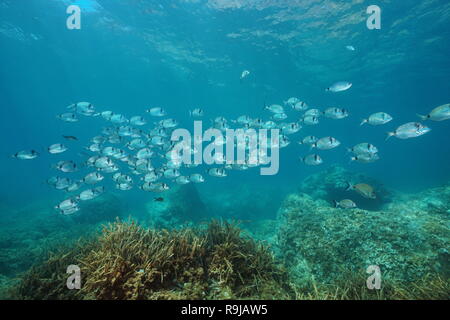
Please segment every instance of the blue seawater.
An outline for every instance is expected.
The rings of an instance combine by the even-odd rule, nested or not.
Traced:
[[[420,137],[404,140],[393,137],[386,141],[386,133],[407,122],[420,121],[416,114],[428,114],[433,108],[450,102],[450,41],[450,7],[448,1],[376,1],[381,10],[381,29],[369,30],[367,25],[369,1],[298,0],[150,0],[146,1],[78,0],[0,0],[0,134],[1,138],[0,177],[0,203],[5,227],[27,230],[20,241],[34,241],[32,230],[39,229],[41,238],[59,228],[67,232],[71,225],[55,224],[42,231],[47,218],[33,222],[39,215],[50,218],[59,214],[53,207],[68,196],[65,192],[51,189],[45,180],[59,173],[51,165],[60,160],[72,160],[81,164],[86,158],[84,147],[109,124],[100,117],[79,116],[78,123],[66,123],[56,118],[71,103],[90,101],[98,111],[110,110],[128,117],[142,115],[150,122],[146,129],[161,119],[151,117],[144,111],[151,107],[161,107],[184,128],[193,131],[193,120],[188,111],[198,107],[204,109],[203,128],[208,128],[215,117],[222,116],[230,120],[242,115],[269,120],[270,113],[263,109],[267,104],[281,104],[290,97],[295,97],[320,110],[333,106],[347,109],[350,117],[340,120],[321,118],[318,126],[303,126],[299,133],[289,136],[292,144],[280,150],[279,172],[272,176],[261,176],[258,168],[241,171],[229,171],[227,178],[216,178],[206,175],[207,165],[185,171],[202,173],[207,181],[195,186],[211,217],[258,220],[276,219],[278,209],[287,195],[296,191],[305,178],[337,166],[372,177],[385,187],[398,193],[413,193],[447,184],[450,178],[450,121],[423,121],[433,130]],[[123,206],[125,216],[131,215],[145,221],[146,204],[161,195],[140,191],[137,176],[133,190],[120,192],[105,174],[106,194],[113,193]],[[369,142],[378,147],[380,160],[367,164],[350,162],[346,148],[361,142]],[[296,143],[306,135],[333,136],[342,143],[337,149],[323,151],[311,150]],[[389,113],[394,120],[382,126],[359,125],[362,119],[381,111]],[[69,5],[77,5],[81,10],[81,30],[68,29],[66,23],[70,15],[66,10]],[[325,161],[321,166],[307,166],[298,159],[316,151]],[[35,149],[41,155],[35,160],[16,160],[10,156],[25,149]],[[334,93],[324,91],[333,83],[346,80],[354,84],[348,91]],[[8,261],[0,262],[2,273],[9,276],[27,268],[29,264],[10,266]],[[60,155],[49,155],[45,148],[54,143],[64,143],[70,150]],[[298,121],[301,113],[287,108],[288,122]],[[80,178],[89,171],[84,169],[68,176]],[[79,141],[66,141],[61,135],[75,135]],[[24,250],[31,248],[21,243],[11,249]],[[239,80],[243,70],[250,70],[249,77]],[[5,229],[2,234],[9,234],[11,229]],[[346,49],[350,44],[356,51]],[[83,215],[83,209],[74,215]],[[264,206],[258,205],[265,198]]]

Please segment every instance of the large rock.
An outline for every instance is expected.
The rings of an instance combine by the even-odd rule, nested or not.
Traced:
[[[410,281],[420,279],[428,274],[440,274],[448,279],[450,267],[449,259],[450,237],[450,221],[448,212],[450,188],[446,187],[444,192],[439,188],[419,194],[408,196],[415,201],[398,200],[383,211],[370,211],[359,209],[339,209],[331,207],[326,201],[316,200],[305,194],[293,194],[288,196],[279,211],[278,232],[278,252],[289,267],[293,276],[298,283],[309,281],[313,278],[325,283],[334,281],[344,274],[350,272],[363,274],[369,265],[378,265],[383,275],[397,280]],[[429,205],[424,205],[428,201],[446,206],[441,211],[429,210]]]

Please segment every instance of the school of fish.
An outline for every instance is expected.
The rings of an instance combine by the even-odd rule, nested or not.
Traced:
[[[100,117],[110,125],[103,127],[99,134],[91,138],[88,144],[83,146],[84,150],[79,153],[84,159],[79,163],[73,160],[60,160],[51,166],[62,174],[48,178],[47,184],[57,190],[64,190],[68,196],[54,207],[60,214],[69,215],[79,211],[82,202],[92,200],[103,194],[106,190],[104,186],[97,186],[107,177],[113,181],[117,190],[126,191],[136,187],[148,192],[159,193],[169,190],[171,184],[205,183],[205,177],[199,172],[183,173],[188,170],[195,170],[197,164],[183,164],[178,153],[174,151],[178,143],[170,140],[171,132],[180,125],[177,120],[167,117],[168,113],[162,107],[153,107],[144,111],[148,116],[137,115],[130,117],[110,111],[97,111],[91,102],[78,102],[68,106],[66,110],[55,117],[59,120],[70,123],[77,123],[81,117]],[[295,97],[291,97],[281,104],[271,104],[264,107],[269,116],[267,120],[243,115],[230,121],[220,116],[211,121],[212,127],[224,131],[229,128],[239,129],[279,129],[279,148],[287,147],[295,135],[305,126],[318,125],[321,118],[340,120],[350,116],[347,109],[336,107],[329,107],[323,110],[312,108],[305,102]],[[216,153],[214,157],[215,163],[220,166],[207,169],[204,173],[213,177],[226,177],[229,170],[243,170],[266,164],[262,161],[256,163],[248,156],[244,164],[226,164],[223,154]],[[349,160],[364,163],[370,163],[379,160],[378,148],[369,142],[363,142],[347,149],[352,155]],[[430,128],[420,122],[409,122],[388,133],[386,140],[392,136],[402,139],[415,138],[430,132]],[[324,151],[332,150],[340,146],[341,142],[331,136],[317,137],[309,135],[297,140],[298,144],[308,146],[312,149]],[[450,119],[450,103],[435,107],[428,115],[418,115],[421,120],[441,121]],[[392,116],[384,112],[378,112],[370,115],[359,124],[377,126],[383,125],[393,120]],[[349,184],[346,190],[353,190],[368,199],[376,199],[375,189],[365,183]],[[316,153],[300,156],[300,161],[306,165],[315,166],[322,164],[324,160]],[[347,81],[338,81],[324,90],[333,93],[349,90],[353,84]],[[32,160],[40,155],[35,149],[18,151],[13,157],[22,160]],[[47,146],[47,154],[54,155],[65,153],[69,148],[61,142]],[[351,200],[345,199],[340,201],[335,201],[335,206],[347,209],[356,208],[356,204]],[[189,111],[191,118],[202,118],[206,114],[202,108],[196,108]],[[77,172],[82,170],[86,171],[79,180],[61,175]],[[296,120],[289,122],[287,109],[291,108],[296,115]],[[199,151],[186,144],[182,151],[194,154]],[[64,140],[79,141],[77,137],[63,135]],[[249,75],[250,71],[244,70],[240,76],[241,81]],[[215,144],[222,145],[228,142],[216,139]]]

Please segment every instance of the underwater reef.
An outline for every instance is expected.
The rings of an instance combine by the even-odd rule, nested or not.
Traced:
[[[247,219],[238,223],[211,219],[210,210],[220,205],[220,199],[227,199],[229,195],[218,195],[213,202],[202,200],[208,195],[193,185],[176,188],[164,194],[164,201],[149,200],[142,213],[123,222],[127,212],[114,194],[102,196],[77,215],[66,217],[54,214],[46,202],[31,204],[2,217],[0,228],[0,299],[165,299],[450,299],[450,184],[410,194],[388,191],[377,181],[366,176],[349,172],[339,167],[333,167],[322,173],[314,174],[303,181],[297,192],[287,195],[271,219]],[[362,198],[353,191],[344,191],[346,181],[371,183],[377,190],[378,200]],[[80,290],[70,290],[66,288],[67,267],[74,264],[81,268],[82,285]],[[367,208],[342,209],[333,207],[330,199],[340,199],[344,197],[367,201]],[[382,278],[380,291],[367,289],[367,266],[379,266]],[[258,199],[265,197],[270,200],[270,196],[261,189],[258,196],[246,201],[244,196],[236,196],[235,203],[248,202],[247,210],[254,203],[256,212],[267,203]],[[247,191],[237,188],[244,195],[257,194],[258,190]],[[239,215],[239,207],[231,215]],[[374,206],[370,201],[378,201]]]
[[[278,253],[287,267],[294,282],[301,288],[315,288],[321,284],[326,287],[338,288],[348,293],[354,291],[356,285],[358,293],[351,297],[358,298],[425,299],[429,298],[444,299],[450,298],[450,251],[450,224],[449,209],[450,185],[410,195],[402,195],[399,199],[395,198],[380,211],[371,211],[360,209],[344,209],[332,207],[327,201],[315,199],[308,194],[300,193],[288,195],[278,213]],[[385,292],[381,297],[379,292],[371,293],[365,288],[366,268],[372,265],[380,266]],[[418,288],[415,292],[412,288]]]
[[[51,254],[46,261],[31,268],[11,291],[11,298],[19,299],[200,299],[291,299],[295,294],[288,281],[287,272],[276,264],[271,251],[266,247],[243,235],[238,227],[231,223],[213,220],[206,226],[168,230],[145,229],[133,222],[116,222],[105,226],[101,234],[96,237],[79,242],[72,247]],[[82,285],[80,290],[67,290],[66,285],[66,267],[72,263],[81,267]]]

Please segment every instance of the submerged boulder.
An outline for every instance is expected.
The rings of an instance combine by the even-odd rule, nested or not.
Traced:
[[[391,201],[393,195],[391,191],[386,189],[386,187],[379,181],[362,173],[356,173],[345,169],[339,166],[332,166],[326,170],[309,176],[303,180],[299,188],[299,192],[308,194],[314,199],[322,199],[332,204],[334,200],[339,201],[343,199],[350,199],[354,201],[359,208],[367,210],[378,210],[382,209],[383,205]],[[345,191],[349,183],[355,184],[360,183],[365,183],[370,185],[375,189],[376,199],[367,199],[353,191]]]
[[[398,200],[382,211],[371,211],[360,209],[343,209],[331,207],[326,201],[316,200],[308,194],[292,194],[287,197],[278,213],[278,251],[297,283],[306,283],[312,279],[325,283],[332,283],[342,279],[345,274],[351,273],[364,275],[368,266],[374,265],[379,266],[383,277],[401,281],[416,281],[430,274],[441,276],[448,280],[450,267],[449,257],[450,231],[450,218],[448,214],[440,214],[424,208],[423,204],[430,193],[439,196],[437,190],[413,196],[417,203]],[[416,205],[416,209],[405,209]]]

